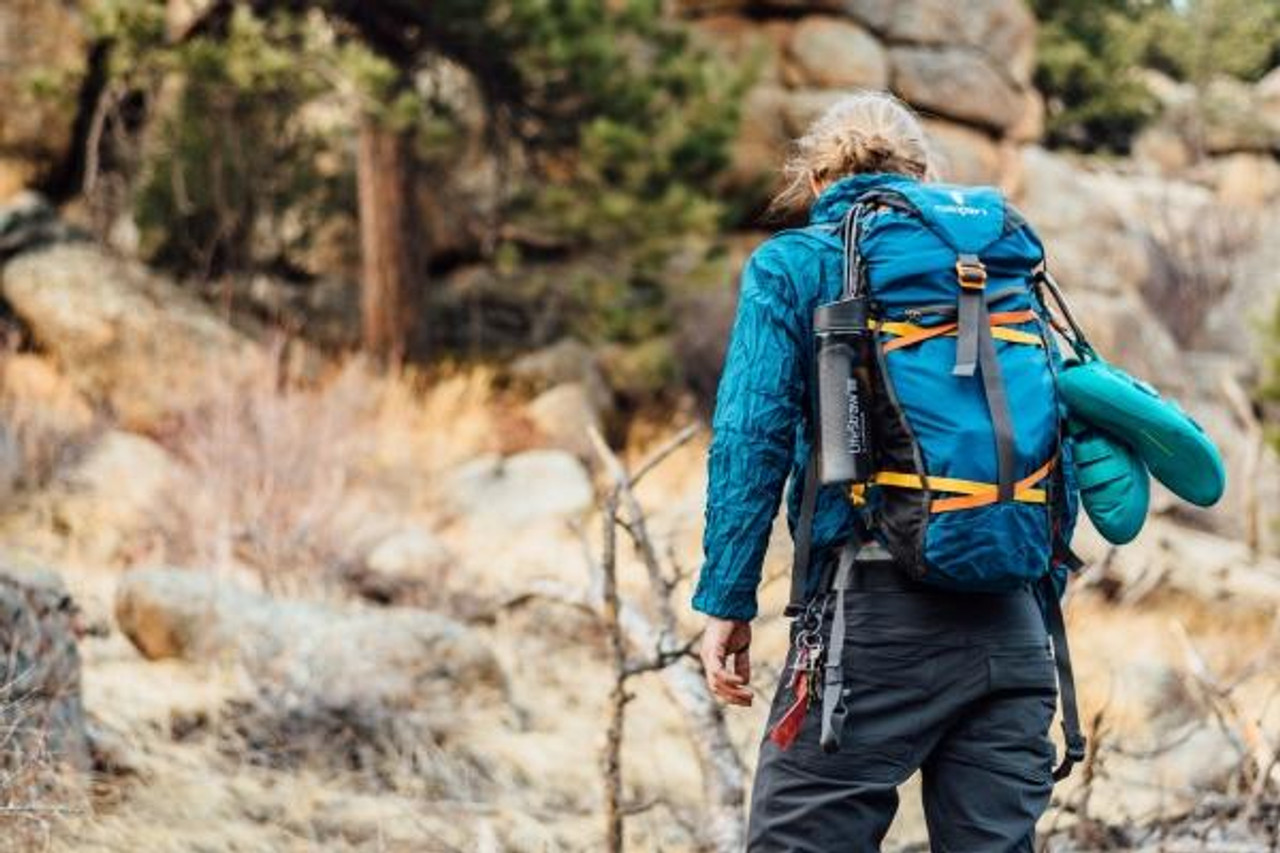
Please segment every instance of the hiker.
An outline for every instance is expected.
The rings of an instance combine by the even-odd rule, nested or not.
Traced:
[[[1058,601],[1072,557],[1067,546],[1077,504],[1052,380],[1061,360],[1049,338],[1035,286],[1044,260],[1038,238],[995,190],[940,185],[923,129],[911,110],[889,94],[864,91],[835,103],[796,142],[774,210],[808,209],[807,225],[778,232],[754,251],[745,265],[737,314],[718,391],[709,461],[704,561],[692,605],[708,617],[701,652],[709,687],[723,703],[751,706],[751,630],[767,541],[789,475],[788,520],[796,546],[790,646],[761,747],[749,815],[750,851],[877,851],[897,810],[899,786],[919,769],[932,850],[971,853],[1033,850],[1035,821],[1046,808],[1055,778],[1055,748],[1049,734],[1061,683],[1068,753],[1058,776],[1083,754]],[[853,340],[874,340],[870,350],[848,349],[834,389],[858,405],[836,410],[835,429],[850,430],[866,415],[874,455],[848,432],[828,447],[828,418],[814,412],[830,389],[816,387],[824,338],[814,313]]]

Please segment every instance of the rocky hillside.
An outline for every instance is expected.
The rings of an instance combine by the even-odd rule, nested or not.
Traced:
[[[449,360],[389,372],[331,347],[357,325],[356,283],[338,260],[325,279],[285,280],[272,269],[226,281],[189,281],[144,261],[131,212],[118,205],[101,231],[102,195],[130,189],[107,180],[92,199],[77,193],[101,61],[81,2],[0,3],[0,116],[0,629],[0,743],[0,849],[78,851],[528,851],[601,849],[605,780],[599,761],[616,686],[600,596],[613,553],[629,662],[654,665],[629,680],[621,758],[628,851],[738,849],[740,805],[788,630],[780,615],[790,546],[779,522],[765,575],[755,708],[721,715],[698,689],[698,667],[682,653],[699,624],[685,604],[699,562],[707,435],[702,420],[733,306],[736,265],[767,233],[752,224],[707,238],[727,260],[712,284],[671,294],[681,321],[637,343],[562,338],[509,359]],[[1163,111],[1122,159],[1042,148],[1043,99],[1032,86],[1037,24],[1020,0],[947,3],[940,0],[679,0],[672,11],[732,67],[758,66],[719,190],[761,203],[788,140],[846,88],[888,86],[921,109],[952,179],[1002,185],[1042,233],[1055,271],[1098,349],[1179,400],[1217,441],[1228,461],[1230,490],[1219,508],[1192,511],[1161,491],[1139,540],[1115,550],[1082,523],[1077,546],[1090,563],[1071,588],[1068,613],[1093,755],[1059,792],[1042,826],[1049,851],[1274,850],[1280,815],[1277,609],[1280,605],[1280,462],[1266,444],[1257,402],[1266,324],[1280,300],[1280,122],[1280,69],[1254,84],[1219,79],[1205,93],[1152,73]],[[451,219],[441,287],[466,294],[549,270],[573,283],[592,264],[555,243],[515,260],[474,255],[473,233]],[[671,451],[623,501],[611,548],[601,514],[623,463],[635,473],[655,450]],[[923,850],[923,818],[908,795],[887,849]],[[244,293],[282,317],[332,323],[340,332],[316,336],[236,308]],[[186,33],[212,4],[165,3],[169,33]],[[668,261],[698,279],[683,246]],[[670,352],[689,370],[675,383]]]

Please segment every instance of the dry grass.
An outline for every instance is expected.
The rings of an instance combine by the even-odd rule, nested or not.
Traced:
[[[47,724],[23,690],[19,679],[0,688],[0,853],[19,853],[48,849],[69,815],[85,811],[85,792],[79,771],[63,763],[50,747]]]
[[[263,355],[259,369],[243,376],[210,377],[206,403],[185,415],[160,440],[185,464],[185,473],[175,485],[158,524],[164,535],[166,558],[172,562],[221,569],[247,568],[256,573],[264,588],[274,592],[289,592],[313,585],[352,556],[347,519],[353,508],[353,487],[365,467],[371,444],[367,427],[378,410],[380,382],[355,360],[321,381],[306,385],[288,380],[277,351]]]

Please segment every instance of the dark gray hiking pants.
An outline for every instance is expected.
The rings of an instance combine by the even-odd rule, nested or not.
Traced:
[[[819,746],[820,714],[816,699],[795,742],[784,752],[766,738],[761,748],[750,813],[748,850],[824,853],[878,851],[898,807],[898,788],[916,769],[922,770],[923,802],[933,852],[944,853],[997,853],[1033,850],[1034,826],[1050,798],[1055,749],[1047,733],[1056,708],[1055,667],[1042,613],[1032,591],[999,595],[952,593],[904,585],[887,565],[855,569],[855,589],[845,594],[848,633],[843,652],[847,712],[839,753],[825,754]],[[793,649],[771,708],[769,728],[793,700],[790,666]]]

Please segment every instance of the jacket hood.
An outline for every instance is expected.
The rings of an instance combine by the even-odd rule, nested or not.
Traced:
[[[811,207],[809,222],[815,224],[839,221],[859,196],[873,188],[895,182],[914,181],[910,176],[894,173],[861,173],[840,178],[823,190]]]

